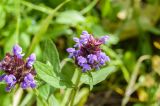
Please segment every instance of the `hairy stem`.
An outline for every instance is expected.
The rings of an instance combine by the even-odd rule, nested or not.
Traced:
[[[79,88],[79,84],[81,75],[82,72],[80,70],[76,69],[78,75],[77,76],[75,80],[75,88],[73,88],[71,92],[72,96],[70,102],[70,106],[73,106],[76,94]],[[75,73],[76,73],[76,72],[75,71]]]
[[[74,88],[68,88],[65,93],[61,106],[73,106],[74,104],[76,94],[79,88],[79,84],[81,75],[82,72],[80,71],[82,70],[76,69],[73,75],[72,80],[74,84]]]

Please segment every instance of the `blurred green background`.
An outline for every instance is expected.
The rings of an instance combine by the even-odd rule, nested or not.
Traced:
[[[54,43],[55,43],[62,61],[67,57],[66,48],[74,45],[72,38],[80,35],[83,30],[86,30],[91,33],[96,37],[107,35],[111,36],[108,43],[102,47],[106,54],[110,56],[111,59],[110,64],[116,66],[117,70],[104,81],[94,86],[93,90],[88,94],[88,87],[83,87],[83,97],[77,102],[77,106],[120,106],[120,104],[131,106],[160,106],[160,34],[160,0],[67,0],[67,2],[63,0],[0,0],[0,59],[2,59],[6,52],[10,52],[13,45],[17,43],[23,47],[23,52],[27,55],[34,51],[37,55],[37,60],[42,60],[43,46],[43,41],[47,39],[52,39]],[[39,104],[33,99],[35,95],[29,96],[33,91],[24,91],[21,99],[16,99],[18,96],[14,93],[6,93],[4,90],[5,85],[1,84],[0,89],[0,100],[1,106],[13,106],[14,98],[20,106],[34,106]],[[66,70],[72,70],[74,66],[70,63],[63,68]],[[57,91],[55,95],[56,98],[60,100],[62,91]],[[24,99],[28,99],[27,100],[31,102],[25,102]]]

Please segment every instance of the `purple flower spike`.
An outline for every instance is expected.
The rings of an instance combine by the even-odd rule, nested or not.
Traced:
[[[9,53],[6,53],[6,55],[3,60],[0,61],[0,71],[1,69],[4,73],[4,74],[0,76],[0,81],[4,81],[6,84],[6,90],[7,92],[11,91],[11,90],[16,84],[20,84],[21,87],[25,89],[29,87],[34,88],[36,87],[36,83],[35,82],[34,77],[36,74],[34,67],[32,67],[36,59],[36,55],[35,54],[31,54],[27,59],[28,60],[25,60],[22,58],[23,56],[24,55],[20,53],[22,53],[22,49],[19,45],[15,45],[13,48],[13,55]]]
[[[26,62],[27,67],[30,67],[28,68],[32,67],[32,66],[34,63],[36,59],[36,55],[35,54],[31,54],[27,60],[27,64]]]
[[[21,58],[25,55],[23,54],[22,53],[22,49],[17,43],[15,46],[14,44],[13,51],[12,49],[13,54],[19,58]]]
[[[73,58],[75,60],[75,64],[82,69],[83,72],[89,71],[94,69],[98,70],[101,66],[105,65],[106,62],[109,61],[109,57],[104,53],[102,51],[100,47],[100,45],[105,44],[105,43],[109,38],[108,36],[104,36],[99,39],[95,38],[90,34],[86,31],[83,31],[81,36],[79,37],[81,38],[73,38],[73,40],[77,43],[74,46],[74,48],[68,48],[67,51],[69,53],[69,57]]]

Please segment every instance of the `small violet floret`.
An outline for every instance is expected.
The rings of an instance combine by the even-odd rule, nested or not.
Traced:
[[[109,61],[109,57],[103,52],[102,51],[100,47],[100,45],[105,44],[105,43],[109,38],[109,36],[103,36],[99,39],[92,37],[94,36],[90,34],[86,31],[83,31],[80,37],[81,38],[74,37],[73,40],[74,40],[76,44],[75,43],[74,48],[68,48],[67,51],[69,53],[69,57],[74,59],[76,64],[81,68],[82,68],[83,73],[84,72],[89,71],[95,69],[99,69],[101,66],[105,65],[106,62]]]
[[[22,48],[18,45],[16,45],[18,44],[14,45],[12,50],[13,54],[7,53],[6,54],[6,55],[4,59],[0,61],[0,71],[1,69],[4,73],[4,74],[0,76],[0,81],[4,81],[5,82],[7,86],[6,85],[6,90],[7,92],[11,91],[12,88],[17,84],[18,84],[22,87],[21,88],[25,89],[30,87],[35,89],[36,85],[34,78],[35,74],[36,73],[34,68],[32,67],[36,59],[36,55],[35,54],[31,54],[27,59],[26,61],[24,60],[23,59],[24,54],[22,54]]]
[[[23,54],[22,53],[22,49],[19,45],[15,44],[17,45],[14,45],[13,50],[12,48],[13,55],[18,56],[16,57],[21,58],[25,55]]]
[[[33,75],[30,73],[29,73],[24,77],[24,81],[21,83],[21,87],[24,89],[29,88],[27,87],[35,88],[36,87],[36,83],[35,83]]]
[[[36,55],[34,53],[30,55],[27,59],[27,64],[26,62],[27,67],[32,67],[32,66],[34,63],[36,59]]]

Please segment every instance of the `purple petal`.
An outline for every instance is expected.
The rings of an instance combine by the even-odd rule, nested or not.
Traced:
[[[73,39],[77,44],[79,42],[79,38],[75,37]]]
[[[90,65],[86,64],[83,64],[83,68],[82,71],[85,72],[88,70],[92,70],[91,69]]]
[[[75,48],[68,48],[67,51],[69,53],[73,53],[75,50]]]
[[[34,88],[36,87],[36,85],[33,75],[30,73],[28,73],[24,78],[24,80],[21,84],[21,88],[25,89],[29,87]]]
[[[17,56],[19,58],[21,58],[25,55],[23,54],[22,53],[22,48],[17,44],[15,45],[14,46],[12,50],[13,54]]]
[[[105,43],[109,38],[109,36],[102,36],[100,39],[100,40],[104,45]]]
[[[4,79],[7,84],[11,84],[14,83],[14,82],[16,79],[14,75],[6,75],[4,78]]]
[[[87,59],[81,56],[80,56],[76,59],[78,59],[78,63],[81,67],[84,63],[87,63]]]
[[[20,86],[22,86],[20,87],[24,89],[28,88],[28,86],[27,82],[23,81]]]
[[[33,81],[30,85],[31,88],[35,88],[36,87],[36,83],[34,82]]]
[[[10,92],[11,91],[11,87],[7,86],[5,89],[6,92]]]
[[[4,77],[7,75],[5,74],[4,74],[0,76],[0,81],[4,80]]]
[[[36,56],[33,52],[29,57],[29,60],[35,61],[36,60]]]
[[[82,35],[88,35],[88,32],[86,31],[82,31]]]
[[[26,81],[33,81],[34,79],[33,75],[30,73],[28,74],[24,77],[25,82]]]
[[[27,66],[28,67],[30,67],[28,68],[32,67],[32,66],[34,63],[36,59],[36,55],[34,53],[30,55],[27,59],[27,64],[26,62]]]
[[[88,60],[90,64],[91,63],[92,64],[97,61],[97,56],[92,54],[91,54],[86,57],[90,60]]]
[[[106,56],[106,54],[102,52],[100,53],[98,58],[99,62],[100,65],[104,65],[105,63],[106,62],[110,60],[108,56]]]

